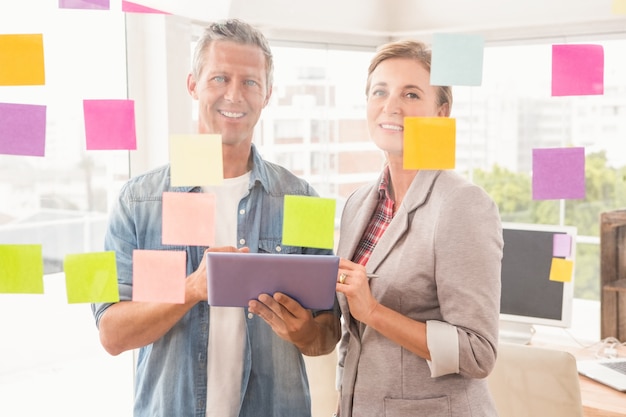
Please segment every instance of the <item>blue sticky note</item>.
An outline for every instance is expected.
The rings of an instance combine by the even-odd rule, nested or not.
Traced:
[[[554,148],[532,149],[532,198],[536,200],[559,199],[585,199],[585,159],[584,148],[580,147],[573,147],[569,148]]]
[[[40,105],[0,103],[0,154],[27,156],[44,156],[45,152],[46,118],[46,106]]]
[[[448,34],[441,33],[433,35],[432,50],[432,57],[430,81],[431,85],[442,86],[479,86],[482,82],[484,43],[484,39],[481,35],[467,34]]]

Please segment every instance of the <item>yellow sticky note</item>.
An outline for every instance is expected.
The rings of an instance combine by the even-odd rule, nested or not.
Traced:
[[[206,193],[164,192],[162,196],[162,244],[167,245],[204,246],[213,246],[215,242],[215,216],[216,198],[215,194]]]
[[[0,86],[33,85],[45,85],[43,38],[43,34],[6,34],[0,36]]]
[[[619,14],[626,15],[626,0],[613,0],[612,5],[612,13],[615,14]]]
[[[115,302],[119,301],[119,295],[115,252],[111,251],[103,252],[65,255],[64,263],[64,269],[66,281],[66,288],[68,303],[86,303]]]
[[[152,302],[183,304],[185,301],[186,251],[139,250],[133,250],[133,284],[132,297],[133,301]]]
[[[447,117],[406,117],[404,120],[404,158],[403,165],[404,169],[453,169],[455,165],[456,133],[456,126],[455,119]]]
[[[573,268],[573,261],[565,259],[559,258],[553,258],[552,260],[549,279],[552,281],[567,282],[571,282],[572,278]]]
[[[43,266],[42,245],[8,245],[4,244],[0,246],[0,293],[23,294],[44,294],[43,277]]]
[[[334,245],[334,219],[336,202],[334,199],[306,196],[286,195],[284,198],[284,210],[282,243],[285,245],[305,247],[325,249],[333,249]]]
[[[171,186],[192,186],[221,185],[223,181],[223,168],[221,135],[197,134],[192,135],[171,135],[169,143],[169,149],[171,181]]]

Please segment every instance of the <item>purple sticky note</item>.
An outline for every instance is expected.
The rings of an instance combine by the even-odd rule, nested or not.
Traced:
[[[109,10],[110,8],[110,0],[59,0],[58,7],[62,9],[86,9]]]
[[[555,233],[553,237],[553,257],[561,257],[566,258],[570,257],[571,253],[571,246],[572,238],[570,235],[562,233]]]
[[[0,154],[32,156],[45,156],[46,111],[46,106],[40,105],[32,105],[0,103]]]
[[[552,45],[552,96],[600,95],[604,93],[604,54],[603,47],[599,45],[576,44],[578,45]]]
[[[134,106],[134,101],[130,100],[84,100],[83,105],[84,113],[87,150],[136,150],[136,136]]]
[[[574,147],[570,148],[555,148],[533,149],[532,174],[533,200],[559,199],[581,199],[585,198],[585,161],[584,148],[580,147]]]

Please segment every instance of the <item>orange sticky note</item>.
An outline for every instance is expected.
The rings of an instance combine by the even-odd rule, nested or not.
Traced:
[[[133,250],[133,290],[132,297],[133,301],[150,302],[156,302],[180,304],[184,303],[185,299],[186,257],[186,252],[180,251],[138,250]]]
[[[572,278],[573,268],[573,261],[565,259],[557,258],[553,258],[552,260],[549,278],[552,281],[567,282],[571,282]]]
[[[43,34],[10,34],[8,35],[0,35],[0,86],[35,85],[45,85],[43,38]]]
[[[404,161],[403,165],[404,169],[453,169],[455,165],[456,131],[456,124],[454,118],[444,117],[406,117],[404,120]]]
[[[210,246],[214,245],[215,239],[215,214],[216,198],[214,193],[194,193],[164,192],[162,200],[163,213],[162,218],[162,243],[165,245]]]
[[[193,186],[220,185],[223,181],[223,167],[221,135],[209,134],[196,134],[194,135],[171,135],[169,143],[169,151],[171,171],[171,186]]]

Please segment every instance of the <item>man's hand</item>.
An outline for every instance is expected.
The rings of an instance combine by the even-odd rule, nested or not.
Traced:
[[[323,313],[314,318],[310,311],[304,308],[296,301],[283,293],[277,292],[273,297],[267,294],[261,294],[257,300],[250,300],[248,305],[249,311],[261,317],[273,330],[279,337],[294,344],[304,355],[315,356],[331,353],[340,337],[340,326],[339,319],[330,313]]]

